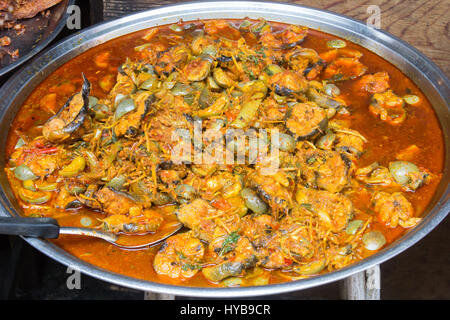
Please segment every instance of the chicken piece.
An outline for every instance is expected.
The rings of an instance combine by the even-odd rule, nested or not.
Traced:
[[[276,33],[269,30],[263,31],[260,37],[259,41],[264,47],[276,49],[276,50],[293,48],[303,42],[308,32],[308,28],[292,25],[291,25],[280,33]]]
[[[370,185],[378,185],[386,187],[396,185],[395,181],[390,173],[388,168],[380,166],[376,161],[368,166],[362,168],[358,168],[355,173],[356,179]]]
[[[117,191],[111,188],[106,187],[95,193],[95,197],[97,201],[101,204],[102,211],[110,215],[124,215],[128,214],[131,208],[137,205],[135,200],[130,196],[123,192]]]
[[[328,63],[330,63],[338,58],[342,58],[342,57],[346,58],[350,58],[359,59],[363,56],[363,53],[357,50],[353,49],[344,48],[340,48],[338,49],[334,49],[321,53],[320,56],[322,59]]]
[[[325,69],[323,74],[324,78],[333,81],[343,81],[348,80],[355,79],[363,75],[367,71],[367,67],[358,60],[354,58],[350,58],[342,57],[343,58],[338,58],[327,65]]]
[[[352,218],[354,209],[352,203],[345,195],[337,193],[333,193],[326,191],[316,190],[299,186],[296,195],[296,200],[299,205],[316,214],[325,226],[334,232],[338,232],[344,229]]]
[[[342,190],[349,183],[349,176],[353,169],[353,162],[344,154],[339,152],[333,151],[314,149],[308,149],[304,150],[298,150],[297,155],[302,164],[302,175],[308,185],[315,186],[334,193]]]
[[[357,131],[349,129],[337,129],[336,132],[335,150],[348,154],[349,156],[359,158],[362,154],[364,150],[364,143],[368,141]]]
[[[292,190],[290,190],[289,185],[290,184],[286,177],[282,177],[283,172],[279,171],[273,175],[262,175],[256,171],[255,171],[247,175],[248,183],[249,186],[254,188],[262,199],[267,203],[275,210],[287,211],[292,205]]]
[[[290,71],[284,71],[275,74],[270,77],[269,82],[269,87],[279,95],[288,96],[306,91],[308,87],[308,83],[306,79],[302,76],[294,72]]]
[[[308,32],[308,28],[294,25],[290,25],[290,26],[281,32],[280,37],[282,44],[281,48],[284,49],[288,49],[296,46],[303,42]]]
[[[233,40],[238,40],[241,36],[241,34],[238,29],[231,25],[228,21],[224,20],[212,20],[210,21],[206,21],[205,24],[204,29],[207,34],[212,36],[223,37]]]
[[[241,235],[236,232],[232,232],[231,234],[225,234],[225,236],[220,237],[218,242],[215,238],[214,244],[210,245],[210,248],[214,248],[215,253],[223,260],[214,266],[203,268],[202,271],[203,275],[209,280],[215,282],[220,281],[231,276],[239,276],[245,270],[255,266],[257,261],[255,249],[247,237]]]
[[[116,82],[112,88],[109,93],[109,97],[111,101],[114,101],[115,106],[119,100],[120,102],[119,98],[122,98],[130,94],[134,91],[135,87],[135,86],[131,78],[125,73],[118,72],[116,79]]]
[[[61,142],[67,139],[81,127],[85,119],[89,102],[89,96],[91,85],[87,79],[82,73],[83,80],[83,84],[80,92],[72,95],[56,114],[52,117],[43,125],[42,134],[45,138],[47,140],[51,142]]]
[[[275,34],[270,31],[264,31],[260,36],[259,41],[262,46],[268,48],[272,48],[276,50],[280,50],[282,46],[283,45],[281,40],[277,38]]]
[[[188,204],[184,204],[178,209],[176,213],[178,220],[184,224],[187,227],[193,230],[194,234],[198,235],[199,238],[208,242],[212,241],[214,237],[214,233],[217,225],[212,217],[218,213],[218,210],[213,207],[206,201],[202,199],[196,199]]]
[[[241,222],[241,230],[242,234],[246,236],[252,242],[255,247],[260,248],[265,246],[274,233],[279,227],[279,224],[272,215],[264,214],[259,215],[248,215],[243,218]]]
[[[7,36],[4,36],[0,38],[0,47],[9,46],[11,43],[11,38]]]
[[[409,228],[415,226],[421,219],[414,216],[414,210],[411,204],[401,192],[395,192],[391,194],[383,191],[378,191],[372,196],[371,203],[377,215],[378,220],[390,228],[394,228],[398,226],[405,228]]]
[[[328,123],[328,119],[325,110],[317,105],[315,102],[308,102],[304,103],[296,103],[287,114],[286,121],[286,129],[298,140],[303,140],[311,138],[326,130]]]
[[[135,95],[134,102],[136,105],[136,110],[128,113],[121,117],[119,121],[115,127],[114,126],[114,131],[117,137],[120,137],[124,135],[127,137],[133,137],[137,135],[142,121],[149,112],[155,99],[154,95],[147,91],[144,91]]]
[[[52,173],[59,168],[61,161],[61,154],[50,154],[46,155],[45,154],[41,155],[34,155],[34,157],[27,157],[25,162],[34,174],[40,177],[44,177]]]
[[[163,216],[157,212],[153,210],[145,209],[143,210],[138,207],[131,207],[129,211],[129,215],[113,214],[102,220],[102,228],[107,231],[115,233],[121,232],[139,234],[157,231],[162,224],[164,220]]]
[[[273,99],[269,97],[264,102],[264,107],[266,119],[269,121],[282,121],[285,117],[286,113],[286,109],[282,108],[280,108],[277,102]]]
[[[387,72],[380,72],[373,74],[365,75],[358,80],[354,83],[354,87],[356,91],[364,93],[380,93],[384,92],[389,89],[390,85],[389,84],[389,76]]]
[[[202,261],[204,256],[205,250],[204,246],[200,240],[194,236],[193,232],[190,231],[169,237],[160,248],[153,261],[153,268],[157,274],[167,276],[173,279],[177,279],[183,281],[193,277],[202,267]]]
[[[292,267],[293,263],[310,259],[314,254],[315,248],[312,242],[307,228],[301,223],[289,216],[285,216],[280,222],[279,229],[273,233],[273,234],[264,246],[258,249],[258,265],[271,269],[284,269]]]
[[[173,46],[167,51],[162,54],[158,59],[155,65],[155,70],[159,75],[163,74],[167,75],[174,71],[176,68],[180,68],[182,64],[186,62],[190,54],[190,49],[186,45],[182,44],[182,45]]]
[[[376,116],[379,116],[380,119],[392,125],[396,125],[400,124],[405,121],[406,117],[406,111],[404,107],[405,103],[403,99],[395,94],[392,90],[388,90],[382,93],[375,93],[372,97],[371,102],[369,106],[369,111]]]
[[[202,181],[202,185],[200,187],[200,191],[203,199],[211,200],[218,195],[220,195],[225,199],[237,196],[242,188],[242,184],[238,175],[233,175],[232,173],[224,171],[219,171],[214,174],[210,177]]]
[[[421,151],[421,150],[417,145],[413,144],[403,149],[396,154],[396,158],[397,160],[410,161],[416,159],[419,154]]]
[[[177,166],[171,166],[170,169],[164,169],[160,168],[157,173],[162,182],[170,186],[178,185],[186,175],[187,170],[185,166],[179,165],[175,165]]]

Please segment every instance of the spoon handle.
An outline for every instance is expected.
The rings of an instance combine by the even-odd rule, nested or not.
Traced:
[[[60,234],[64,234],[79,235],[95,237],[103,239],[110,242],[116,242],[118,237],[114,234],[95,229],[76,227],[61,227],[60,230]]]
[[[0,217],[0,234],[17,235],[47,238],[51,239],[58,238],[60,232],[60,228],[56,220],[52,218],[48,218],[8,217]]]
[[[51,218],[11,217],[0,217],[0,234],[17,235],[35,237],[39,237],[49,239],[53,239],[58,238],[59,234],[66,234],[90,236],[105,239],[103,240],[114,242],[118,239],[116,235],[98,230],[88,228],[66,227],[60,227],[55,219]]]

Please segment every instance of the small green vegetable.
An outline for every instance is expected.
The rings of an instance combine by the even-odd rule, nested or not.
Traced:
[[[122,175],[120,175],[111,179],[106,185],[106,186],[111,187],[117,190],[120,190],[126,181],[126,177]]]
[[[327,42],[327,46],[331,48],[342,48],[346,47],[346,42],[342,40],[338,39],[332,39],[334,40],[330,40]]]
[[[179,33],[183,32],[183,28],[179,25],[177,24],[173,24],[168,27],[173,31],[177,33]]]
[[[362,237],[362,240],[366,249],[372,251],[377,250],[384,246],[386,244],[386,240],[383,234],[379,231],[371,231],[367,233]]]
[[[365,223],[361,220],[354,220],[350,222],[349,223],[347,227],[346,227],[345,231],[348,235],[352,235],[356,234],[356,233],[363,225]]]
[[[266,213],[269,209],[268,205],[262,200],[261,200],[253,189],[249,188],[244,188],[241,192],[240,194],[245,201],[245,204],[249,209],[258,214]]]
[[[134,103],[134,100],[130,98],[125,98],[119,103],[116,109],[114,114],[114,118],[116,121],[122,117],[124,115],[129,112],[133,111],[136,107]]]
[[[302,203],[299,205],[310,211],[312,210],[312,205],[309,203]]]
[[[17,149],[25,145],[27,143],[21,138],[19,138],[14,148],[15,149]]]
[[[231,123],[231,127],[237,128],[241,129],[246,127],[256,116],[259,108],[261,104],[261,100],[251,100],[243,105],[236,119]]]
[[[18,192],[20,199],[26,202],[33,204],[41,204],[46,202],[51,198],[51,194],[49,192],[45,192],[39,191],[35,192],[21,188],[20,188]]]
[[[56,183],[39,183],[37,186],[38,189],[42,191],[53,191],[57,189],[58,188],[58,184]]]
[[[31,191],[36,191],[37,189],[33,181],[34,180],[26,180],[22,182],[23,188],[24,188]]]
[[[97,105],[98,103],[98,98],[97,98],[93,96],[89,96],[88,99],[89,100],[88,104],[88,108],[90,109]]]
[[[71,177],[76,175],[84,170],[86,165],[86,162],[84,158],[85,157],[79,156],[74,159],[73,159],[71,163],[65,166],[59,171],[59,175],[66,177]]]
[[[80,220],[81,225],[83,225],[85,227],[90,227],[92,224],[92,219],[89,217],[82,217]]]
[[[270,76],[274,75],[275,74],[279,73],[283,71],[281,67],[277,65],[273,64],[269,64],[271,65],[267,65],[264,69],[264,73],[265,72]]]
[[[34,180],[38,178],[31,170],[29,167],[23,164],[19,166],[18,166],[14,169],[14,173],[17,179],[24,181],[29,180]]]
[[[413,105],[419,102],[420,100],[420,98],[418,96],[409,94],[404,96],[403,95],[403,100],[407,103],[411,105]]]
[[[141,83],[140,88],[141,89],[147,90],[151,90],[157,87],[158,83],[156,77],[152,77],[148,79]]]
[[[320,260],[310,262],[305,264],[294,267],[293,270],[297,273],[301,274],[302,275],[311,275],[316,274],[320,272],[325,268],[326,264],[326,260],[324,259],[318,259]]]

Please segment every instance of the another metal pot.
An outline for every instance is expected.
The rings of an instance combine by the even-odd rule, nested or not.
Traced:
[[[20,22],[25,26],[27,31],[23,34],[17,34],[14,29],[6,30],[0,30],[0,37],[4,36],[8,36],[11,38],[12,42],[11,48],[19,50],[19,58],[11,61],[5,57],[0,60],[0,76],[4,75],[21,65],[48,46],[63,29],[69,16],[67,9],[74,4],[75,0],[64,0],[49,9],[49,14],[48,18],[42,18],[40,14]],[[46,19],[48,24],[43,28],[43,24]]]
[[[222,2],[202,2],[171,6],[143,12],[91,27],[62,41],[36,58],[12,77],[0,90],[0,153],[5,154],[6,139],[11,124],[19,108],[36,86],[61,65],[90,48],[126,34],[154,26],[173,23],[181,19],[185,21],[200,19],[229,18],[263,18],[267,20],[295,24],[300,24],[348,39],[376,53],[396,66],[417,84],[432,104],[438,117],[445,137],[446,159],[442,180],[433,199],[424,214],[422,222],[399,239],[376,254],[357,263],[336,271],[307,279],[279,284],[254,287],[232,288],[203,288],[169,285],[140,280],[108,271],[89,264],[73,256],[50,242],[38,239],[25,239],[34,247],[55,260],[96,278],[123,286],[143,290],[185,296],[212,297],[241,297],[283,293],[321,285],[342,279],[388,260],[414,244],[422,238],[440,223],[450,210],[449,193],[450,170],[448,161],[450,154],[450,98],[449,81],[440,69],[418,51],[399,39],[385,32],[371,28],[360,22],[331,12],[299,6],[262,2],[227,1]],[[20,211],[8,183],[3,169],[0,173],[0,216],[16,216]],[[5,160],[2,156],[0,166],[4,168]]]

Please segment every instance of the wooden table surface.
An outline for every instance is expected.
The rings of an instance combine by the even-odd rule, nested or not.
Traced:
[[[366,9],[372,5],[378,5],[381,11],[381,29],[393,34],[412,45],[434,61],[445,73],[450,77],[450,23],[448,17],[450,10],[450,0],[364,0],[360,1],[350,0],[304,0],[298,1],[282,0],[281,2],[295,3],[323,9],[342,14],[365,22],[370,15]],[[165,5],[180,3],[186,1],[158,0],[103,0],[104,19],[108,20],[122,16],[128,13],[136,12]]]

